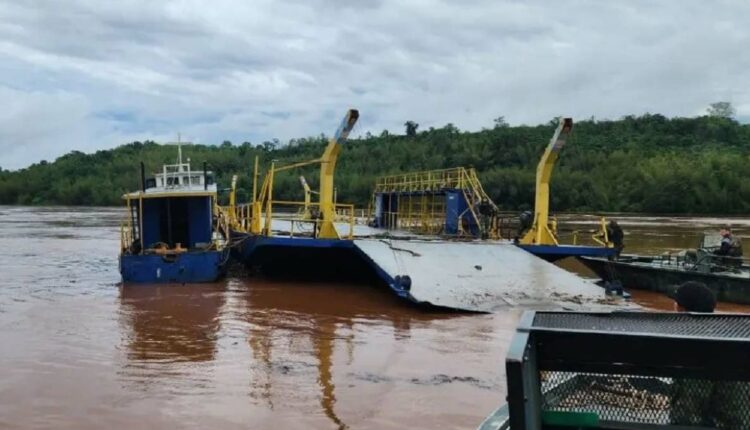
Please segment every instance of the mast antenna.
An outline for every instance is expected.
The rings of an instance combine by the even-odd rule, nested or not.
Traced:
[[[178,137],[177,141],[178,149],[178,164],[182,165],[182,160],[181,141],[181,135],[178,131]]]

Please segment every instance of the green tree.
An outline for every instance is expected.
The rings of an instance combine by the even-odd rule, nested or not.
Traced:
[[[707,109],[708,115],[712,117],[731,118],[735,115],[736,111],[730,102],[721,101],[719,102],[711,103]]]
[[[630,211],[750,214],[750,170],[745,168],[750,159],[750,125],[715,117],[671,118],[656,114],[639,115],[629,115],[617,120],[587,120],[577,123],[560,159],[551,184],[552,207],[554,211]],[[341,152],[335,173],[339,201],[365,206],[371,201],[371,191],[376,178],[381,175],[462,166],[476,168],[486,190],[500,207],[514,211],[533,206],[535,168],[556,124],[493,127],[467,133],[450,124],[421,131],[407,140],[384,131],[381,135],[350,139]],[[0,204],[49,204],[120,205],[120,195],[139,188],[139,162],[144,161],[148,174],[160,171],[163,163],[173,163],[177,152],[176,145],[161,145],[145,140],[90,154],[74,151],[47,163],[41,162],[14,171],[0,170]],[[221,188],[227,187],[232,175],[238,173],[242,189],[252,190],[252,167],[258,155],[263,174],[272,160],[277,160],[277,166],[318,158],[327,144],[326,136],[299,137],[285,146],[275,139],[256,146],[248,142],[238,145],[185,145],[183,151],[197,169],[205,162],[216,175]],[[297,177],[303,173],[313,186],[318,173],[315,166],[278,174],[274,187],[274,197],[283,200],[301,200],[303,196]],[[244,191],[241,198],[248,199],[250,194]]]
[[[504,116],[499,116],[493,120],[495,129],[496,128],[504,128],[509,127],[509,125],[506,121]]]
[[[411,137],[412,137],[416,136],[418,127],[419,127],[419,124],[413,121],[409,120],[404,124],[406,129],[406,136]]]

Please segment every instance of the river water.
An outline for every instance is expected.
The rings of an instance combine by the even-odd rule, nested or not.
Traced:
[[[44,208],[0,207],[0,428],[92,429],[97,428],[179,428],[264,429],[268,428],[365,429],[427,428],[472,429],[505,398],[503,359],[521,309],[483,316],[428,312],[408,306],[381,289],[369,285],[281,283],[232,273],[220,283],[194,286],[121,286],[117,265],[120,210],[96,208]],[[629,252],[658,253],[696,246],[702,231],[715,231],[721,223],[731,222],[740,235],[750,232],[750,219],[685,218],[620,216]],[[655,294],[635,293],[634,301],[651,308],[671,308],[671,301]],[[561,217],[561,229],[594,229],[595,217]],[[585,268],[571,260],[560,265],[587,276]],[[721,310],[746,311],[745,307],[724,305]]]

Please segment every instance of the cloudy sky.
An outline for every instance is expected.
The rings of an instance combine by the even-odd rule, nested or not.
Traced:
[[[732,101],[742,122],[750,119],[750,1],[596,1],[282,0],[208,1],[99,0],[0,0],[0,167],[16,169],[43,159],[51,160],[74,149],[88,152],[138,140],[174,141],[177,131],[190,141],[205,143],[280,140],[332,132],[349,106],[362,112],[356,132],[402,131],[405,120],[416,120],[422,128],[452,123],[467,131],[491,126],[493,118],[503,115],[512,124],[545,122],[560,114],[581,118],[615,118],[632,113],[657,112],[672,116],[701,115],[709,103],[720,100]]]

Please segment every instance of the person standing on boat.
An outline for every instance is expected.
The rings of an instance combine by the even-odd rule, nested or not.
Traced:
[[[716,255],[729,258],[722,258],[722,262],[724,265],[732,267],[741,265],[743,253],[741,241],[732,234],[730,225],[725,225],[720,230],[721,240],[720,247],[713,253]]]
[[[607,231],[607,238],[613,245],[616,250],[616,258],[620,258],[619,257],[621,253],[624,248],[624,231],[615,220],[611,220],[606,227]]]
[[[750,429],[750,418],[744,412],[747,400],[750,399],[750,386],[746,382],[701,380],[682,378],[674,379],[672,386],[672,395],[670,411],[670,420],[672,424],[691,426],[706,426],[711,428],[728,429]],[[676,312],[713,313],[716,306],[716,299],[714,294],[704,283],[688,281],[678,287],[674,296]]]

